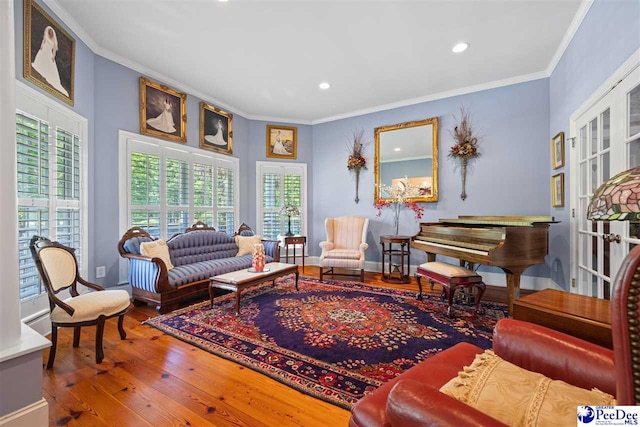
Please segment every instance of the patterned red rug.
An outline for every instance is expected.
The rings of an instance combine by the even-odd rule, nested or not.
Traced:
[[[293,275],[278,280],[275,287],[268,283],[242,292],[240,317],[234,316],[234,294],[228,294],[217,298],[213,310],[207,301],[148,320],[145,323],[195,346],[253,369],[305,393],[348,409],[365,394],[428,357],[461,341],[467,341],[486,349],[491,347],[492,329],[498,319],[506,316],[506,305],[483,302],[486,314],[476,316],[472,306],[455,305],[455,319],[446,317],[446,304],[437,295],[426,295],[423,301],[416,300],[414,292],[376,287],[354,282],[321,282],[316,279],[300,277],[299,292],[295,290]]]

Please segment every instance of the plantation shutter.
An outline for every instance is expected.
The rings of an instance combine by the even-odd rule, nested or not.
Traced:
[[[131,225],[140,227],[148,231],[150,235],[157,236],[160,234],[160,160],[158,155],[136,152],[132,152],[130,156],[131,168],[130,182],[131,184],[130,192],[131,196]]]
[[[165,164],[165,178],[166,200],[167,209],[166,212],[166,236],[171,236],[174,234],[184,232],[189,226],[189,202],[190,197],[189,174],[189,161],[171,158],[167,158]]]
[[[236,228],[234,219],[235,203],[235,173],[231,168],[217,167],[217,220],[218,230],[226,232],[228,234],[233,234]]]
[[[306,234],[304,220],[306,209],[305,199],[306,189],[306,164],[271,162],[257,162],[258,192],[258,232],[268,239],[276,239],[288,231],[288,217],[280,214],[281,208],[286,205],[292,205],[298,207],[301,215],[291,218],[291,229],[294,234]]]
[[[82,164],[81,152],[80,123],[65,115],[61,114],[46,106],[28,99],[18,92],[19,103],[38,113],[39,117],[21,110],[16,110],[16,149],[17,171],[19,281],[21,301],[45,293],[29,249],[30,240],[35,235],[46,237],[76,249],[76,257],[82,274],[83,259],[85,251],[82,230],[81,200],[82,190],[81,170]]]
[[[213,198],[214,190],[214,178],[213,173],[214,169],[213,165],[209,164],[194,163],[193,166],[194,205],[195,209],[194,214],[194,221],[200,221],[210,226],[214,224],[213,210],[214,208]]]

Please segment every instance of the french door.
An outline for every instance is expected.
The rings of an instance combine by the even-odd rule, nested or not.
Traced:
[[[572,217],[572,240],[577,246],[577,250],[572,251],[572,276],[576,286],[571,288],[581,294],[609,299],[612,283],[623,259],[632,247],[640,243],[640,223],[625,221],[589,221],[586,217],[587,208],[592,195],[601,184],[620,172],[640,165],[640,69],[636,67],[618,85],[579,116],[572,124],[572,135],[575,146],[572,164]]]

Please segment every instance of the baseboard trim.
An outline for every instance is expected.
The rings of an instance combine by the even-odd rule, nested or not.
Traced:
[[[521,275],[520,288],[522,289],[535,290],[542,290],[548,288],[563,290],[560,286],[551,279],[550,278]],[[480,272],[486,284],[498,287],[506,287],[506,275],[503,273],[487,272]],[[381,262],[365,261],[365,271],[372,272],[381,272],[382,266]],[[306,258],[306,265],[319,266],[319,256],[310,256]],[[418,265],[411,265],[410,268],[409,275],[414,276]]]
[[[0,417],[0,426],[17,427],[23,427],[27,426],[32,427],[49,426],[48,413],[48,404],[45,398],[42,399],[25,407],[4,416]]]

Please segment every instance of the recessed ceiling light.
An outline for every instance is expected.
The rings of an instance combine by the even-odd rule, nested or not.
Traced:
[[[323,82],[319,84],[319,88],[325,90],[330,88],[330,84],[327,82]]]
[[[397,152],[401,151],[401,148],[397,147],[393,149],[395,150],[393,151]]]
[[[452,48],[452,52],[456,53],[460,53],[464,51],[469,47],[469,43],[465,42],[462,42],[458,43]]]

